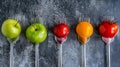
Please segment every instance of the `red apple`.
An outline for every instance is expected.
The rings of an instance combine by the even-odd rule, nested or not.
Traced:
[[[62,23],[55,25],[53,29],[54,35],[58,37],[66,37],[67,36],[69,32],[69,28],[68,25],[65,24],[65,23]]]
[[[99,25],[99,31],[100,35],[106,38],[112,38],[117,35],[119,29],[118,28],[118,24],[116,22],[112,22],[108,20],[104,21]]]

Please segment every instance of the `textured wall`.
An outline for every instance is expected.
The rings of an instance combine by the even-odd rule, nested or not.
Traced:
[[[99,19],[104,16],[113,16],[115,17],[115,21],[117,21],[120,27],[120,10],[119,8],[120,4],[120,0],[0,0],[0,26],[5,19],[9,18],[13,18],[17,19],[21,22],[22,28],[22,32],[20,36],[20,38],[17,42],[14,47],[14,58],[15,63],[14,66],[17,67],[34,67],[34,44],[33,44],[26,39],[25,34],[25,32],[26,28],[34,21],[31,19],[36,18],[38,21],[41,16],[42,16],[43,20],[43,24],[45,24],[48,30],[48,37],[46,41],[44,43],[40,44],[39,48],[40,58],[39,57],[40,62],[39,62],[41,67],[56,67],[57,63],[57,47],[56,43],[53,38],[52,27],[56,23],[55,20],[57,17],[62,18],[62,17],[66,18],[66,22],[71,28],[70,33],[67,40],[63,45],[63,67],[80,67],[81,59],[80,61],[81,53],[81,46],[77,39],[77,36],[75,32],[75,27],[78,22],[78,18],[82,16],[87,16],[91,18],[91,22],[93,25],[95,29],[93,30],[95,31],[93,35],[89,41],[87,45],[87,67],[105,67],[105,45],[101,39],[101,38],[98,33],[96,28],[100,22],[100,20]],[[9,67],[9,56],[10,46],[6,38],[0,33],[0,67]],[[114,42],[111,43],[111,67],[120,67],[120,33],[115,37]]]

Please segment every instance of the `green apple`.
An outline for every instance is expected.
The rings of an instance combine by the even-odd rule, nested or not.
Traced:
[[[41,43],[45,40],[47,36],[47,32],[46,28],[43,24],[39,23],[35,23],[31,25],[27,28],[26,32],[26,36],[28,39],[29,40],[34,43]]]
[[[19,22],[16,20],[12,19],[8,19],[3,22],[1,30],[2,30],[2,34],[6,37],[11,39],[16,38],[20,35],[21,30],[21,26]]]

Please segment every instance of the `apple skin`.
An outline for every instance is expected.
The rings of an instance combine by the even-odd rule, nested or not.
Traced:
[[[54,32],[55,36],[60,37],[66,37],[69,33],[69,29],[68,25],[64,24],[66,23],[61,23],[56,25],[55,25],[53,29],[53,34]]]
[[[46,28],[43,24],[39,23],[35,23],[31,25],[27,28],[26,32],[26,36],[28,39],[29,40],[34,43],[41,43],[45,40],[47,36],[47,32]]]
[[[99,25],[99,31],[100,35],[106,38],[112,38],[117,35],[119,29],[118,28],[118,24],[116,22],[112,22],[108,20],[104,21]]]
[[[21,27],[20,23],[16,20],[12,19],[8,19],[3,22],[1,30],[2,30],[2,34],[6,37],[11,39],[16,38],[20,35],[21,31]]]

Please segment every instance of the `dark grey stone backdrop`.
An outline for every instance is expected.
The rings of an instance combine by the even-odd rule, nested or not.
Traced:
[[[40,67],[56,67],[57,63],[57,45],[53,37],[52,28],[54,24],[58,23],[57,21],[56,23],[56,18],[66,18],[66,22],[70,27],[70,33],[67,40],[63,45],[63,67],[80,67],[81,59],[80,61],[81,53],[81,46],[77,39],[77,34],[76,36],[75,29],[76,25],[78,22],[78,18],[82,16],[87,16],[91,18],[91,23],[93,24],[94,28],[94,33],[92,37],[90,39],[87,45],[87,67],[105,67],[105,44],[101,39],[97,31],[97,27],[100,22],[100,18],[106,16],[113,16],[115,17],[115,21],[119,24],[120,27],[120,0],[0,0],[0,28],[4,20],[5,20],[8,18],[18,19],[21,23],[22,28],[22,32],[20,36],[20,38],[17,42],[14,47],[14,66],[17,67],[34,67],[34,44],[33,44],[26,39],[25,35],[25,31],[28,26],[33,23],[33,18],[36,18],[38,21],[41,16],[43,19],[43,24],[45,24],[47,28],[48,32],[48,36],[45,42],[39,45],[39,50],[40,56],[39,61],[40,59]],[[9,67],[9,55],[10,47],[9,43],[5,37],[3,36],[1,32],[0,33],[0,67]],[[120,33],[115,37],[114,42],[111,43],[111,67],[120,67]]]

